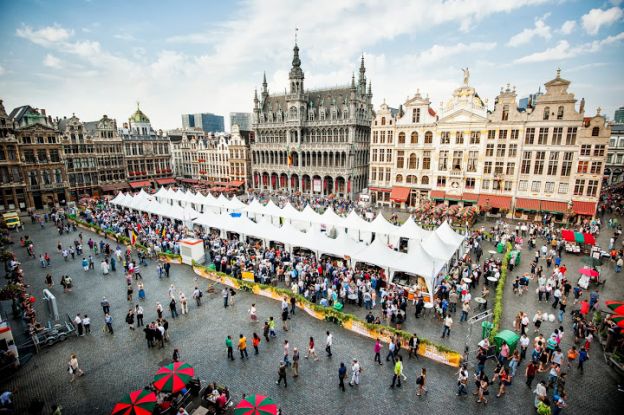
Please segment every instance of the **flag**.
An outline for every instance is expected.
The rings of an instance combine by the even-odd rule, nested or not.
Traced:
[[[131,245],[135,245],[137,240],[137,236],[135,232],[133,231],[131,231],[130,240]]]
[[[166,236],[166,229],[163,225],[162,234],[162,238],[165,238]]]

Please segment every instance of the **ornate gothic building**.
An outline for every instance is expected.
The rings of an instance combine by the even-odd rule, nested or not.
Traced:
[[[260,97],[256,93],[254,99],[253,126],[255,141],[251,144],[253,187],[268,190],[279,190],[309,194],[335,194],[339,196],[352,197],[366,187],[368,179],[368,167],[371,124],[373,116],[371,84],[367,83],[363,56],[360,68],[358,82],[352,77],[351,84],[341,87],[304,90],[304,74],[299,56],[299,47],[295,44],[292,65],[289,75],[289,93],[270,95],[265,75]]]

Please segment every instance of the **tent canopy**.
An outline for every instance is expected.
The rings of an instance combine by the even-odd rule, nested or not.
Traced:
[[[509,347],[511,353],[515,350],[517,343],[520,338],[518,334],[510,330],[503,330],[498,332],[494,338],[494,341],[499,351],[502,346],[505,342]]]

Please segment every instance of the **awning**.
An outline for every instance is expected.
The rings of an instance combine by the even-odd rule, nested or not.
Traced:
[[[557,213],[565,213],[567,209],[567,203],[554,201],[542,200],[541,203],[541,207],[542,211],[546,212]]]
[[[445,196],[445,191],[433,190],[431,190],[430,193],[430,198],[436,200],[444,200]]]
[[[389,193],[391,192],[391,190],[390,188],[386,188],[370,187],[369,190],[372,191],[376,191],[380,192]]]
[[[572,208],[572,210],[576,213],[580,215],[594,216],[596,209],[596,204],[597,203],[593,202],[573,201]]]
[[[177,180],[183,183],[194,184],[198,184],[199,182],[199,180],[193,179],[181,178],[177,179]]]
[[[451,201],[460,201],[462,200],[462,196],[461,194],[457,195],[449,194],[448,193],[445,195],[445,199]]]
[[[516,198],[515,207],[517,209],[525,211],[532,211],[536,212],[540,211],[540,201],[536,199],[518,198]]]
[[[155,179],[156,183],[160,185],[173,184],[177,183],[175,182],[177,181],[173,178],[169,177],[170,178],[163,178]]]
[[[241,186],[245,184],[245,181],[238,180],[234,180],[230,182],[229,181],[229,186],[232,187],[236,188]]]
[[[137,181],[133,182],[129,182],[129,184],[131,187],[137,189],[135,188],[151,187],[151,181]]]
[[[478,194],[470,193],[463,193],[462,196],[462,200],[468,202],[477,202],[478,200]]]
[[[479,194],[478,205],[481,207],[490,206],[491,208],[506,209],[510,209],[512,200],[510,196],[495,195],[485,194]]]
[[[128,183],[126,182],[118,182],[120,183],[104,184],[100,185],[100,189],[105,192],[110,191],[120,190],[128,188]]]
[[[409,196],[410,192],[411,189],[407,187],[393,186],[390,195],[390,200],[396,202],[406,202]]]
[[[579,232],[563,229],[561,233],[563,239],[569,242],[575,242],[583,244],[595,245],[596,241],[593,235],[589,233]]]

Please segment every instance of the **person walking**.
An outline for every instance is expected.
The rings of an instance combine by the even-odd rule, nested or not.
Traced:
[[[270,330],[268,321],[265,321],[264,324],[263,331],[263,335],[268,344],[269,341],[270,343],[269,332]]]
[[[359,385],[360,379],[361,367],[357,360],[358,359],[353,359],[351,367],[351,379],[349,383],[349,386],[353,387],[355,385]]]
[[[112,320],[113,322],[112,316],[109,315],[111,314],[106,313],[104,320],[107,332],[113,335],[114,333],[112,325]]]
[[[229,334],[226,338],[225,343],[227,351],[227,358],[233,361],[234,360],[233,353],[233,344],[232,339],[230,335]]]
[[[179,349],[175,348],[173,352],[172,358],[173,362],[179,362],[180,360],[180,356]]]
[[[250,320],[252,323],[256,323],[257,321],[257,313],[255,303],[253,303],[248,311],[249,317],[250,315]]]
[[[411,359],[412,356],[416,357],[416,359],[419,359],[418,355],[419,339],[416,334],[415,332],[412,337],[410,339],[408,343],[409,351],[408,357]]]
[[[584,368],[584,364],[589,358],[589,356],[584,346],[583,348],[581,348],[579,353],[578,356],[578,364],[577,369],[579,369],[583,374]]]
[[[68,363],[68,372],[69,372],[71,376],[70,383],[74,381],[76,376],[83,376],[84,372],[80,369],[77,357],[78,356],[74,353],[70,355],[70,360]]]
[[[163,305],[162,307],[161,303],[157,302],[156,308],[157,314],[157,318],[159,319],[163,318],[163,314],[164,310]]]
[[[127,313],[125,320],[130,330],[134,330],[134,310],[131,308],[130,308]]]
[[[292,365],[293,377],[295,378],[299,376],[299,365],[300,355],[298,350],[295,346],[295,348],[293,348],[293,352],[292,361],[293,359]]]
[[[327,353],[327,357],[332,357],[332,353],[331,349],[333,342],[333,338],[332,334],[328,331],[326,331],[326,345],[325,350]]]
[[[417,378],[416,382],[418,386],[418,389],[417,396],[421,396],[422,394],[427,392],[427,390],[425,386],[426,384],[426,368],[422,368],[420,376]]]
[[[201,306],[201,298],[203,297],[203,293],[202,292],[198,287],[199,286],[195,286],[195,288],[192,294],[192,298],[195,299],[198,308],[199,307]]]
[[[188,304],[187,299],[185,295],[182,291],[179,291],[179,298],[181,306],[181,311],[182,315],[188,314]]]
[[[276,337],[275,325],[275,321],[272,315],[269,318],[269,333],[270,337]]]
[[[104,314],[108,314],[110,311],[110,304],[106,297],[102,297],[101,305]]]
[[[401,386],[401,380],[403,368],[402,360],[402,356],[398,356],[395,364],[394,367],[392,382],[390,388],[394,388],[396,383],[396,386],[400,388]],[[398,379],[398,384],[397,382]]]
[[[247,341],[246,337],[242,334],[239,335],[238,348],[240,353],[241,359],[247,358],[248,359],[247,345]]]
[[[289,355],[289,344],[288,340],[286,340],[284,341],[283,350],[283,360],[287,367],[290,366]]]
[[[224,287],[222,291],[222,295],[223,299],[224,308],[226,308],[228,307],[229,291],[227,287]]]
[[[282,308],[282,316],[281,314],[283,325],[283,330],[287,332],[289,328],[288,327],[289,312],[287,302],[285,308]]]
[[[144,309],[138,303],[135,307],[135,313],[137,320],[137,327],[141,327],[145,324],[143,323]]]
[[[315,342],[313,337],[311,336],[310,335],[308,349],[308,353],[304,356],[307,360],[308,357],[314,357],[314,360],[318,362],[319,358],[316,353],[315,350]]]
[[[396,344],[394,340],[394,338],[389,339],[391,340],[388,345],[388,352],[385,360],[386,360],[387,363],[390,359],[392,359],[392,363],[395,364],[395,354]]]
[[[446,336],[450,337],[451,328],[453,323],[453,319],[451,318],[450,314],[447,314],[444,320],[444,325],[443,332],[441,338],[444,338],[446,334]]]
[[[74,323],[77,329],[78,336],[84,336],[83,329],[83,322],[79,314],[78,313],[74,319]]]
[[[347,372],[347,368],[343,362],[341,362],[340,365],[338,372],[339,382],[339,388],[344,392],[345,392],[345,388],[344,381],[346,377]]]
[[[458,373],[457,385],[458,385],[457,393],[456,394],[457,396],[468,395],[467,389],[468,379],[468,371],[465,363],[464,365],[462,365]]]
[[[285,364],[282,360],[279,365],[278,372],[278,379],[276,382],[277,386],[281,384],[282,380],[284,381],[284,387],[287,388],[286,368]]]
[[[261,341],[260,337],[258,336],[256,332],[254,332],[252,338],[252,345],[254,349],[255,355],[259,355],[259,351],[258,347]]]
[[[375,355],[374,356],[374,362],[376,362],[380,365],[384,365],[382,364],[380,356],[381,346],[382,348],[380,340],[377,338],[374,346],[374,351]]]
[[[174,319],[179,316],[178,315],[178,314],[176,306],[176,300],[172,296],[169,306],[173,320]]]
[[[85,315],[82,320],[82,323],[84,327],[85,333],[86,334],[90,334],[91,332],[90,325],[91,327],[90,318],[86,315]]]

